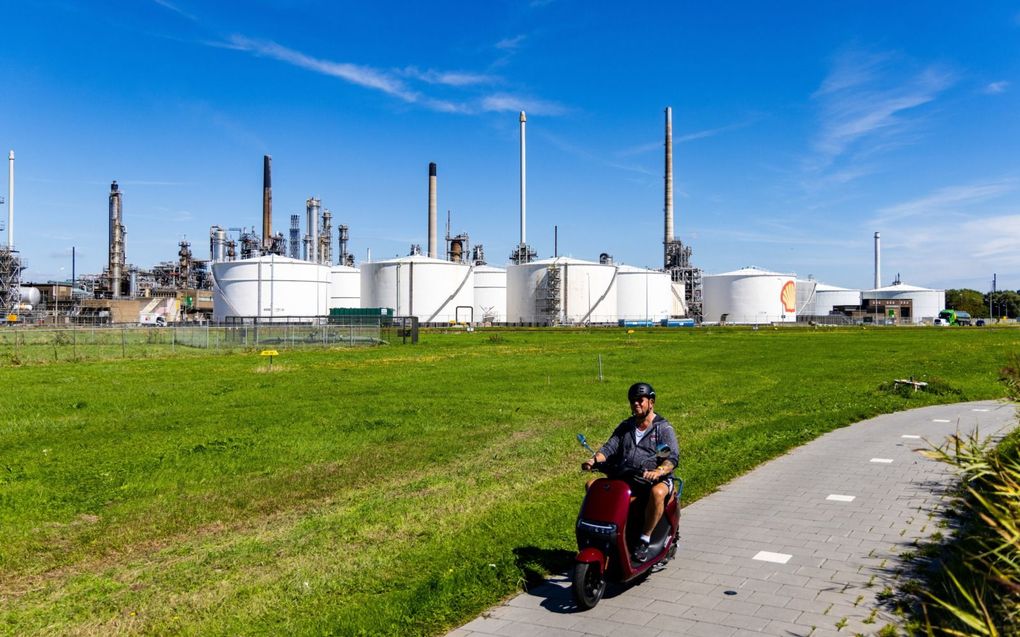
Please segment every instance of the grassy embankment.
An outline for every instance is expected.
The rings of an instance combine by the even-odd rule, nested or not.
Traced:
[[[0,368],[6,395],[0,408],[0,626],[4,633],[369,634],[433,634],[467,619],[517,588],[534,568],[557,568],[568,557],[583,478],[574,433],[584,431],[592,441],[602,440],[625,414],[624,389],[637,378],[650,381],[660,394],[658,409],[678,426],[686,500],[703,496],[736,475],[819,434],[873,415],[934,402],[1000,397],[1005,392],[995,378],[1007,351],[1020,351],[1020,331],[922,329],[772,330],[644,330],[629,336],[623,330],[430,334],[416,347],[283,353],[268,374],[263,361],[248,353]],[[878,389],[886,380],[910,376],[941,378],[954,393],[901,395]],[[602,354],[605,382],[595,381],[598,354]]]

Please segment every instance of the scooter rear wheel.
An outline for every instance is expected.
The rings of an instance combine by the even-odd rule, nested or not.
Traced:
[[[577,605],[584,610],[588,610],[594,607],[601,599],[606,589],[606,580],[596,564],[588,563],[577,563],[574,568],[572,591]]]

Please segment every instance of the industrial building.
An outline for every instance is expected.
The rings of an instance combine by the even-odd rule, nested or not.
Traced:
[[[412,244],[408,256],[355,264],[348,225],[338,224],[334,241],[333,215],[316,195],[306,198],[303,234],[300,214],[291,214],[287,236],[272,229],[272,163],[270,155],[263,156],[262,229],[211,225],[208,259],[196,258],[188,241],[180,240],[177,259],[143,269],[128,261],[125,193],[114,180],[108,195],[108,261],[101,274],[72,275],[72,281],[22,286],[23,261],[14,247],[14,152],[9,155],[8,242],[0,251],[0,301],[6,314],[62,317],[64,322],[163,324],[207,320],[224,323],[322,321],[332,310],[383,308],[430,326],[454,323],[548,325],[658,325],[685,317],[711,324],[792,323],[796,321],[918,323],[932,320],[944,306],[945,292],[902,284],[880,287],[880,234],[875,232],[875,288],[864,292],[752,267],[708,276],[692,263],[692,248],[676,238],[672,162],[672,109],[665,108],[665,133],[663,266],[653,270],[616,263],[607,252],[594,261],[558,255],[558,240],[552,257],[543,258],[526,242],[526,114],[520,112],[520,235],[505,267],[487,264],[482,244],[471,245],[468,233],[452,234],[448,211],[444,254],[440,255],[438,224],[438,166],[428,163],[426,250]]]

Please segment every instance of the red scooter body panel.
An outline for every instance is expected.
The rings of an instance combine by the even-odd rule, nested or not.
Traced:
[[[600,572],[603,573],[606,571],[608,564],[608,557],[601,551],[595,548],[588,547],[581,550],[576,556],[575,561],[581,563],[585,563],[598,564],[600,568]]]
[[[594,482],[585,497],[581,510],[581,515],[584,519],[601,522],[614,523],[622,530],[625,526],[629,511],[631,492],[629,485],[625,481],[606,478],[600,478]]]
[[[672,545],[679,520],[677,499],[674,495],[667,500],[663,516],[672,530],[660,553],[644,563],[634,564],[630,558],[626,531],[631,504],[631,490],[626,481],[609,478],[600,478],[593,483],[586,495],[579,514],[579,521],[612,524],[619,530],[613,534],[614,545],[604,547],[608,552],[602,559],[603,573],[607,569],[610,559],[614,560],[618,569],[617,576],[621,582],[629,581],[647,570],[666,554]],[[595,563],[594,554],[602,555],[602,551],[592,547],[583,547],[577,556],[575,561]]]

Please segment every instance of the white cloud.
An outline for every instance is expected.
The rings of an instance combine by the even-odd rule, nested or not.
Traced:
[[[174,3],[167,0],[151,0],[156,4],[173,12],[193,22],[197,22],[198,20],[195,16],[181,9]]]
[[[495,44],[495,48],[505,50],[517,50],[527,37],[524,33],[516,36],[505,38]]]
[[[414,67],[407,67],[401,72],[405,76],[431,84],[437,84],[458,87],[487,84],[495,83],[496,78],[486,75],[467,72],[441,71],[430,70],[422,71]]]
[[[502,93],[500,94],[492,94],[481,99],[480,106],[483,111],[493,112],[522,111],[538,115],[548,115],[552,116],[564,114],[568,110],[564,106],[556,102]]]
[[[946,187],[938,190],[929,195],[909,201],[881,208],[875,222],[879,223],[923,216],[929,217],[936,213],[951,213],[955,214],[971,212],[977,204],[999,197],[1016,189],[1016,180],[1005,180],[997,182]]]
[[[990,83],[985,86],[983,92],[991,95],[1000,94],[1006,91],[1010,84],[1008,81],[998,81]]]
[[[249,52],[258,56],[267,57],[281,61],[322,74],[339,78],[357,85],[378,90],[408,102],[416,102],[420,98],[419,94],[407,88],[403,82],[380,70],[360,65],[322,60],[283,46],[273,41],[263,41],[251,39],[241,35],[232,35],[226,44],[226,48]]]
[[[853,51],[839,56],[833,69],[813,96],[820,106],[820,128],[813,145],[817,156],[812,168],[824,169],[836,160],[853,152],[868,152],[868,146],[886,145],[910,126],[912,111],[933,101],[955,81],[950,72],[935,66],[929,66],[920,70],[904,70],[892,54],[873,54]]]

